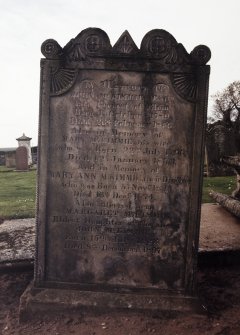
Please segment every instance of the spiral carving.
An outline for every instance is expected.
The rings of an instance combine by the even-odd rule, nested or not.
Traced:
[[[41,50],[42,54],[48,59],[58,59],[62,53],[62,49],[60,45],[53,39],[48,39],[42,43]]]
[[[191,53],[191,56],[194,62],[200,65],[204,65],[210,60],[211,56],[211,52],[209,48],[207,46],[203,45],[198,45],[200,46],[195,47]]]

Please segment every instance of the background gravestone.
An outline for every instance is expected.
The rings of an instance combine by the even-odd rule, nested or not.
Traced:
[[[16,154],[15,149],[14,151],[8,152],[5,153],[5,166],[9,168],[16,167]]]
[[[19,141],[18,142],[18,146],[21,147],[23,146],[26,147],[27,151],[28,159],[28,165],[29,167],[32,163],[32,159],[31,146],[30,142],[32,138],[31,138],[27,136],[23,133],[23,135],[15,140]]]
[[[234,156],[237,152],[235,143],[235,135],[233,131],[227,127],[227,125],[223,122],[219,121],[214,124],[210,125],[209,126],[206,133],[206,143],[207,165],[207,175],[211,177],[216,176],[220,176],[233,175],[233,169],[227,165],[223,163],[222,158],[228,156]]]
[[[23,171],[28,170],[28,155],[27,148],[23,146],[21,146],[16,149],[16,170]]]
[[[113,48],[106,33],[100,29],[90,28],[83,31],[62,49],[55,40],[46,40],[41,47],[45,58],[41,62],[41,96],[38,177],[37,240],[36,268],[34,285],[22,298],[21,315],[38,312],[44,304],[55,302],[55,310],[61,300],[61,306],[84,308],[88,306],[102,310],[109,308],[124,308],[138,310],[153,309],[166,309],[185,310],[194,300],[194,279],[197,253],[203,166],[203,155],[209,69],[206,63],[210,58],[210,50],[204,46],[198,46],[190,54],[165,30],[154,30],[147,33],[138,49],[128,32],[124,32]]]

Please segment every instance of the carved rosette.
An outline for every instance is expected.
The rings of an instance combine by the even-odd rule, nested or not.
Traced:
[[[178,62],[179,56],[177,50],[177,43],[174,37],[170,34],[164,30],[160,30],[156,29],[149,32],[145,35],[142,41],[141,46],[141,50],[146,56],[163,60],[165,63],[170,64],[174,64]]]
[[[178,43],[172,35],[165,30],[157,29],[148,32],[143,39],[139,50],[129,33],[125,31],[112,48],[108,35],[102,30],[98,28],[89,28],[84,30],[73,39],[62,49],[60,45],[53,39],[46,40],[42,45],[41,49],[44,56],[49,60],[56,61],[51,67],[50,89],[51,95],[58,95],[64,93],[74,84],[77,74],[78,68],[94,68],[107,69],[106,64],[111,70],[148,71],[161,71],[173,73],[171,76],[173,85],[176,91],[180,96],[189,101],[195,101],[197,95],[196,74],[196,68],[200,67],[208,62],[211,56],[210,49],[204,45],[200,45],[194,48],[189,55],[182,44]],[[121,59],[116,68],[116,57]],[[148,67],[150,61],[152,68]]]
[[[46,40],[42,45],[41,50],[44,56],[48,59],[61,59],[69,63],[73,63],[84,61],[89,61],[90,58],[104,57],[127,56],[132,57],[133,55],[140,59],[155,59],[170,66],[175,64],[202,65],[206,64],[212,56],[209,48],[203,45],[200,45],[193,49],[193,51],[189,55],[182,44],[178,43],[172,35],[166,31],[161,29],[156,29],[149,32],[144,36],[139,50],[129,33],[126,30],[112,48],[108,35],[102,30],[98,28],[89,28],[82,31],[77,37],[73,39],[62,49],[60,45],[53,39]],[[171,71],[174,69],[171,66]]]
[[[195,47],[191,53],[191,58],[192,56],[193,61],[199,65],[204,65],[210,60],[211,56],[211,52],[209,48],[207,46],[203,45],[198,45],[200,46]]]
[[[98,55],[102,55],[108,51],[111,47],[109,38],[107,34],[102,30],[98,28],[89,28],[82,31],[76,38],[71,40],[64,48],[64,52],[68,60],[72,62],[77,62],[85,59],[92,56]]]
[[[42,54],[48,59],[59,59],[62,54],[62,49],[60,45],[53,39],[48,39],[42,43],[41,50]]]

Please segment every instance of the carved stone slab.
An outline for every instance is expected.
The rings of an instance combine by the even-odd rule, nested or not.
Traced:
[[[46,40],[41,47],[46,59],[42,59],[41,88],[37,225],[38,233],[35,281],[35,287],[109,291],[120,292],[125,291],[162,292],[166,295],[179,294],[192,295],[198,242],[202,171],[203,143],[206,115],[209,68],[206,63],[210,58],[210,50],[204,46],[198,46],[190,54],[165,30],[154,30],[147,33],[138,49],[128,32],[124,32],[113,48],[107,34],[100,29],[90,28],[83,31],[62,49],[55,40]]]
[[[25,146],[21,146],[16,149],[16,170],[23,171],[29,170],[28,169],[28,155],[27,148]]]
[[[8,220],[4,221],[4,223],[0,225],[0,265],[9,263],[10,264],[15,264],[20,263],[25,261],[28,262],[32,261],[34,259],[35,241],[35,219],[21,219],[17,220]]]

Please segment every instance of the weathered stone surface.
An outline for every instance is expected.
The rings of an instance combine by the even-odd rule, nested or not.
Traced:
[[[10,152],[7,152],[5,155],[5,163],[6,167],[10,168],[15,167],[16,167],[16,152],[14,151]]]
[[[141,294],[131,293],[127,291],[117,292],[86,291],[44,288],[34,288],[31,284],[21,297],[19,312],[19,316],[20,322],[28,321],[29,319],[36,318],[46,315],[46,309],[50,315],[58,315],[62,313],[73,316],[75,314],[88,314],[97,315],[113,313],[124,311],[136,313],[154,313],[155,316],[161,313],[161,311],[171,311],[183,313],[194,312],[203,312],[203,308],[199,304],[197,298],[189,296],[176,295],[168,296],[156,294],[152,295],[147,292],[141,292]]]
[[[21,146],[16,149],[16,170],[20,171],[24,171],[28,170],[28,155],[27,148],[25,146]]]
[[[232,250],[232,251],[240,249],[240,221],[220,206],[215,204],[203,204],[201,212],[200,238],[199,243],[199,252],[203,253],[212,252]],[[25,261],[31,262],[35,256],[35,218],[30,219],[8,220],[0,225],[0,264],[7,264],[5,263],[13,264]]]
[[[203,165],[203,136],[205,129],[209,67],[205,65],[210,58],[210,50],[204,46],[198,46],[190,54],[165,30],[154,30],[146,33],[138,50],[129,33],[125,32],[112,49],[107,33],[99,29],[90,28],[83,31],[62,49],[56,41],[48,40],[43,43],[42,51],[46,59],[42,60],[40,119],[37,230],[38,241],[35,280],[35,287],[54,287],[120,291],[124,288],[131,291],[136,289],[157,291],[164,290],[166,295],[182,292],[188,295],[193,294],[200,214],[200,194]]]
[[[185,230],[188,218],[190,192],[192,147],[187,144],[191,142],[194,122],[193,104],[180,100],[171,86],[171,82],[165,75],[136,73],[112,72],[104,72],[81,70],[74,88],[65,94],[63,99],[58,97],[52,99],[50,142],[51,159],[48,166],[48,211],[47,216],[49,233],[48,242],[49,256],[47,262],[48,272],[47,277],[49,281],[64,281],[88,283],[167,288],[180,288],[183,284],[185,274],[181,270],[185,265],[184,255],[186,244]],[[81,104],[89,105],[84,111]],[[114,87],[104,87],[110,84]]]
[[[22,219],[20,220],[7,220],[3,222],[0,226],[0,264],[17,262],[34,259],[35,245],[35,219]]]

